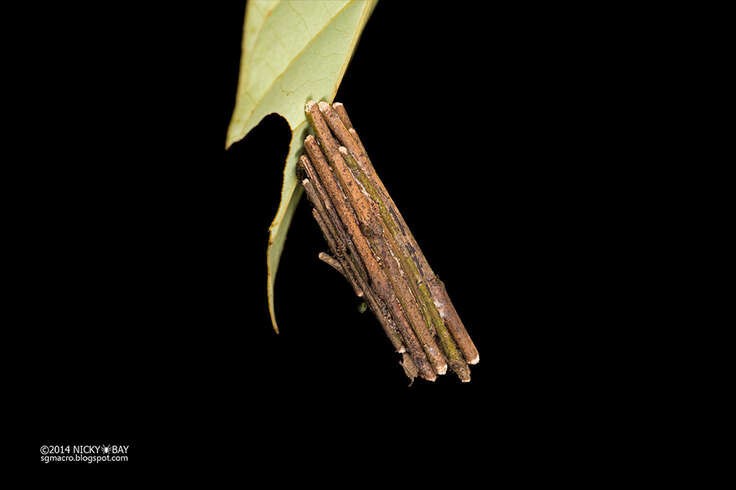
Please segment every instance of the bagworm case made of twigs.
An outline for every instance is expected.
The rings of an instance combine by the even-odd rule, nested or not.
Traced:
[[[469,364],[476,364],[479,360],[478,352],[459,317],[442,283],[432,270],[407,225],[377,174],[369,157],[342,104],[307,102],[305,110],[314,135],[307,136],[304,143],[306,154],[301,156],[299,162],[303,186],[313,207],[313,214],[327,242],[331,255],[320,253],[319,257],[342,274],[375,314],[397,352],[402,353],[402,365],[408,377],[413,379],[417,376],[432,381],[447,372],[448,366],[464,383],[470,380]]]

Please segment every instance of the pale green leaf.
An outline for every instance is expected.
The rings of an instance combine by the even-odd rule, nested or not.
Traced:
[[[271,225],[267,255],[267,282],[268,304],[274,329],[279,332],[275,317],[273,292],[275,278],[289,225],[301,194],[301,187],[297,185],[295,169],[307,125],[303,110],[305,102],[310,99],[332,101],[336,93],[360,34],[378,0],[250,0],[246,11],[239,81],[235,108],[228,130],[226,145],[228,146],[241,139],[267,115],[277,113],[286,119],[292,131],[292,138],[285,164],[281,200],[275,217]]]

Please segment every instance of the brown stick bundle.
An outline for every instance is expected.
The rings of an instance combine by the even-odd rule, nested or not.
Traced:
[[[299,165],[304,175],[302,183],[313,208],[313,215],[325,237],[332,256],[322,252],[319,257],[341,273],[352,286],[357,296],[362,297],[377,317],[397,352],[402,353],[404,370],[411,379],[418,376],[431,381],[446,373],[448,366],[464,383],[470,380],[469,364],[476,364],[479,359],[478,352],[459,317],[442,283],[432,270],[402,216],[379,178],[342,103],[310,102],[306,106],[307,118],[316,136],[307,136],[304,143],[306,154],[300,157]]]

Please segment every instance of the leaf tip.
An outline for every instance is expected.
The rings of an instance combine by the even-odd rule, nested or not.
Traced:
[[[225,146],[225,150],[229,149],[232,145],[242,138],[242,135],[238,134],[234,127],[234,123],[231,123],[228,129],[226,137]]]
[[[272,270],[271,257],[268,255],[267,262],[267,299],[269,314],[274,332],[278,335],[280,332],[276,319],[274,301],[274,286],[275,270]],[[272,241],[269,235],[269,249],[270,249]]]
[[[279,328],[276,319],[274,307],[273,296],[273,291],[271,286],[269,283],[268,290],[268,304],[269,312],[273,329],[276,334],[280,334]]]

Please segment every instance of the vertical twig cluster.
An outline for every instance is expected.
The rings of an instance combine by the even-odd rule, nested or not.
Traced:
[[[300,157],[299,166],[303,176],[302,183],[313,208],[312,213],[327,242],[331,255],[320,253],[319,257],[342,274],[352,286],[357,296],[363,298],[376,316],[397,352],[402,353],[404,370],[411,379],[418,376],[431,381],[447,372],[448,366],[464,383],[470,380],[469,364],[478,363],[479,356],[442,283],[432,270],[403,218],[377,175],[361,141],[341,103],[309,102],[306,106],[307,117],[315,136],[308,135],[304,143],[306,154]]]

